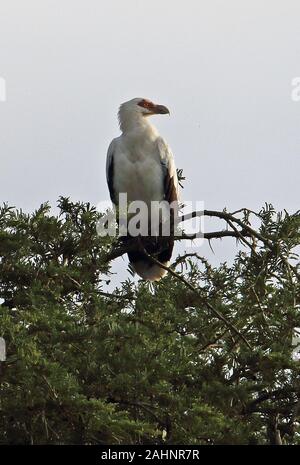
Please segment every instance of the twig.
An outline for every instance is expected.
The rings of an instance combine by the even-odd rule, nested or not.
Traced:
[[[222,212],[210,210],[205,210],[201,211],[195,211],[191,213],[181,216],[178,221],[180,222],[188,220],[196,217],[207,216],[212,217],[216,217],[225,220],[226,222],[231,221],[239,225],[242,229],[242,231],[247,231],[250,235],[255,237],[261,241],[266,245],[272,250],[274,249],[274,245],[270,238],[266,238],[252,228],[241,220],[237,218],[231,214],[224,211]]]
[[[251,250],[255,256],[259,256],[258,255],[255,249],[251,243],[247,241],[247,240],[241,233],[234,225],[232,222],[233,221],[228,220],[228,223],[230,227],[234,230],[239,237],[241,241],[247,245]]]
[[[252,236],[246,231],[241,231],[237,232],[225,230],[220,230],[222,231],[216,231],[203,233],[202,235],[199,235],[199,233],[192,234],[188,234],[182,233],[182,234],[178,236],[174,236],[174,240],[184,240],[182,239],[192,240],[198,238],[203,238],[208,240],[221,238],[226,237],[232,237],[239,238],[240,236],[244,237],[244,236],[248,237]]]

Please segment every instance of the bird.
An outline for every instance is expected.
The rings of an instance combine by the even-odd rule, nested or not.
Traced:
[[[120,194],[126,194],[128,204],[137,201],[144,202],[149,209],[157,202],[161,202],[166,206],[173,206],[169,213],[169,220],[178,206],[179,194],[178,178],[173,155],[167,143],[159,134],[157,130],[149,121],[149,116],[171,114],[166,106],[154,103],[150,100],[145,98],[135,98],[120,105],[118,115],[121,135],[113,139],[110,144],[107,153],[106,172],[107,182],[112,203],[116,209],[119,205]],[[160,238],[156,229],[152,238],[152,231],[149,225],[146,237],[139,237],[147,254],[138,249],[127,253],[131,267],[142,279],[149,281],[158,281],[167,274],[167,270],[149,258],[148,254],[154,257],[167,268],[169,266],[174,244],[174,240],[170,233],[168,237]]]

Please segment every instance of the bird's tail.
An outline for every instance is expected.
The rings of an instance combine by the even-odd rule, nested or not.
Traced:
[[[141,252],[138,251],[128,252],[128,257],[131,265],[134,270],[142,279],[152,281],[158,281],[168,273],[165,269],[154,263]],[[164,265],[169,266],[174,244],[174,239],[168,238],[167,242],[165,237],[162,243],[161,238],[151,238],[142,238],[143,246],[147,253],[151,255]]]

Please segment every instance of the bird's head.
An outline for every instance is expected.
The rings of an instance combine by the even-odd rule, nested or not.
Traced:
[[[140,113],[141,112],[143,116],[149,116],[157,114],[170,114],[170,113],[167,107],[163,105],[153,103],[153,102],[147,99],[133,99],[136,100],[135,106],[136,104],[139,108]]]
[[[145,119],[143,118],[146,117],[158,114],[170,114],[168,109],[165,105],[156,104],[149,100],[144,98],[135,98],[131,100],[122,104],[121,105],[119,111],[119,119],[121,127],[126,127],[128,123],[135,123],[139,120]]]

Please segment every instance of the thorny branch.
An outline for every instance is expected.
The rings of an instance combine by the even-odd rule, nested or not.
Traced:
[[[174,241],[187,240],[193,240],[198,237],[202,237],[207,240],[218,239],[225,237],[232,237],[242,241],[254,251],[254,247],[244,238],[252,238],[252,240],[257,240],[262,242],[271,250],[275,250],[275,244],[270,237],[265,237],[240,219],[235,216],[233,216],[241,211],[234,212],[235,214],[222,211],[205,210],[203,211],[196,211],[179,217],[178,223],[182,223],[196,217],[201,217],[201,216],[218,218],[225,221],[227,225],[232,230],[226,229],[218,231],[206,232],[201,235],[197,233],[193,234],[187,234],[183,233],[179,235],[174,235]],[[104,257],[104,261],[107,262],[115,259],[123,255],[137,249],[136,241],[134,238],[131,240],[127,240],[125,244],[124,241],[118,241]],[[248,211],[247,209],[243,209],[243,211]]]

